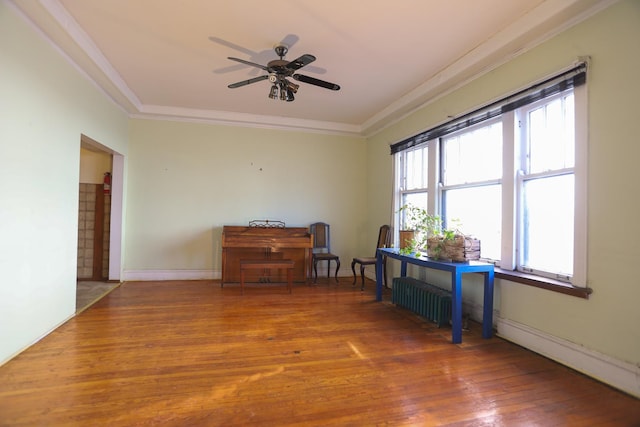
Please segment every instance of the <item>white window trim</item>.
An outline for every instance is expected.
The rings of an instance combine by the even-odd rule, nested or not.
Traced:
[[[573,88],[575,123],[575,163],[574,167],[575,187],[574,214],[574,258],[573,273],[570,280],[571,286],[587,288],[587,272],[588,250],[587,243],[588,221],[587,178],[588,156],[588,120],[587,83]],[[503,197],[501,259],[497,266],[503,270],[514,271],[517,263],[516,252],[516,233],[519,214],[516,210],[520,204],[516,203],[518,174],[519,142],[520,135],[515,133],[516,113],[511,111],[502,114],[503,144],[503,168],[502,187]],[[442,187],[440,181],[440,145],[438,139],[428,141],[428,210],[430,214],[439,215],[441,210],[440,206]],[[394,223],[398,227],[399,215],[396,214],[400,201],[399,184],[402,172],[398,153],[394,162],[394,171],[395,183],[393,191]]]
[[[589,143],[588,134],[588,83],[574,88],[575,120],[575,169],[574,232],[574,262],[573,275],[571,281],[572,285],[579,287],[587,287],[588,243],[587,239],[588,227],[588,177],[587,173],[588,165],[588,147]]]
[[[499,267],[507,270],[514,270],[516,267],[516,255],[514,242],[516,241],[516,219],[518,216],[516,198],[516,191],[517,173],[516,160],[519,154],[515,148],[519,145],[515,143],[515,113],[511,111],[504,114],[502,126],[503,134],[503,145],[502,149],[503,161],[502,198],[503,202],[502,209],[501,259],[499,263]]]
[[[428,159],[429,163],[428,167],[430,172],[428,179],[428,188],[433,189],[428,194],[427,198],[428,202],[427,206],[428,206],[427,212],[431,215],[440,215],[441,211],[440,203],[442,194],[442,189],[439,181],[441,176],[440,169],[440,146],[438,139],[433,139],[428,141],[429,153]]]

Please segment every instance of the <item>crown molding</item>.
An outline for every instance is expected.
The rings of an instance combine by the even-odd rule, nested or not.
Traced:
[[[400,98],[362,124],[362,132],[365,137],[370,137],[400,121],[419,110],[489,72],[508,62],[618,2],[620,0],[564,0],[557,2],[545,2],[480,45],[406,95]]]
[[[400,121],[416,111],[527,51],[558,34],[614,4],[620,0],[568,0],[546,1],[489,39],[485,41],[455,62],[430,78],[414,90],[393,102],[360,125],[221,111],[180,108],[143,104],[87,34],[58,0],[12,0],[25,17],[79,70],[116,104],[131,117],[158,120],[175,120],[226,125],[335,134],[351,136],[370,137]],[[69,39],[73,41],[73,49],[69,52],[62,51],[60,45]]]
[[[139,112],[129,114],[132,118],[156,120],[168,120],[222,125],[250,127],[267,129],[296,131],[347,136],[356,136],[361,137],[361,127],[342,123],[308,120],[277,116],[267,116],[236,112],[205,110],[149,105],[143,105]]]

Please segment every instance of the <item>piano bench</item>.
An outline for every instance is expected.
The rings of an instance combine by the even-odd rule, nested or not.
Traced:
[[[295,262],[289,259],[273,260],[263,259],[265,260],[240,260],[240,276],[241,292],[243,296],[244,294],[245,274],[247,270],[274,269],[287,269],[287,288],[290,294],[292,290],[293,272]]]

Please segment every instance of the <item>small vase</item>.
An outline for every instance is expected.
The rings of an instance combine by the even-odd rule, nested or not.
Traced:
[[[412,242],[414,238],[415,234],[415,231],[411,230],[400,230],[399,233],[400,249],[405,249],[412,246]]]

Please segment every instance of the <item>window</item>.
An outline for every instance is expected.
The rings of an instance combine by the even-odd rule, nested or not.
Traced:
[[[575,120],[573,92],[537,102],[518,111],[521,147],[517,188],[519,192],[519,209],[522,213],[519,219],[518,230],[519,242],[517,266],[520,270],[567,280],[573,275],[574,211]]]
[[[578,286],[586,286],[586,88],[586,65],[582,65],[521,92],[392,146],[392,154],[396,154],[396,208],[408,202],[427,208],[430,213],[443,216],[447,228],[454,228],[459,221],[463,232],[474,235],[481,240],[481,257],[506,270],[515,270],[572,283]]]
[[[428,187],[428,146],[424,147],[403,151],[398,157],[400,175],[397,179],[399,196],[399,201],[396,211],[401,205],[410,204],[427,209]],[[404,225],[404,217],[399,217],[395,229],[402,229]]]
[[[500,260],[501,234],[501,205],[502,151],[502,122],[494,119],[493,123],[485,124],[442,138],[441,144],[442,160],[441,174],[442,190],[442,214],[446,228],[454,229],[457,222],[461,225],[465,234],[470,234],[480,239],[483,259]]]

